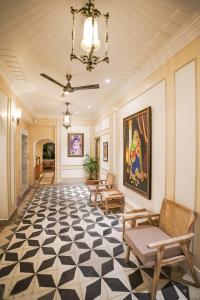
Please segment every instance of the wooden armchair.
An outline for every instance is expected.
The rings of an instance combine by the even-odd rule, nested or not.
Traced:
[[[123,236],[128,245],[127,249],[126,260],[129,261],[130,249],[140,259],[145,266],[150,267],[154,267],[154,275],[151,296],[151,300],[155,300],[156,296],[157,288],[160,275],[161,267],[182,261],[186,261],[187,263],[196,286],[200,287],[200,284],[192,263],[189,250],[189,246],[191,241],[194,236],[193,232],[194,228],[195,215],[193,211],[179,204],[169,200],[164,199],[161,208],[160,214],[156,214],[150,213],[144,209],[135,211],[135,216],[125,215],[123,221]],[[148,221],[149,225],[136,226],[137,220],[142,220],[146,219]],[[126,222],[131,222],[131,228],[126,228]],[[155,226],[155,219],[157,219],[158,226]]]
[[[97,204],[97,198],[99,194],[101,198],[101,192],[108,191],[106,190],[111,190],[113,186],[114,176],[113,174],[109,173],[107,173],[107,178],[104,180],[87,180],[87,184],[90,195],[90,202],[93,194],[94,196],[94,206],[98,205]]]

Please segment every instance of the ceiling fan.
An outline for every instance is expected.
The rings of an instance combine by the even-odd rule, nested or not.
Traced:
[[[63,85],[63,84],[59,82],[47,75],[43,73],[40,74],[40,75],[45,78],[62,87],[63,89],[63,94],[62,96],[68,95],[67,94],[78,90],[93,89],[97,89],[99,88],[99,84],[89,85],[82,86],[76,87],[72,87],[70,82],[72,78],[72,75],[68,74],[66,76],[67,80],[67,84],[65,85]]]

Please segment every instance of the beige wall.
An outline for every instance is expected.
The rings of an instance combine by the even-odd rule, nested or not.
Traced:
[[[16,208],[16,202],[19,197],[21,193],[20,180],[20,133],[22,129],[29,130],[29,126],[32,122],[33,118],[32,114],[28,111],[20,100],[11,90],[7,84],[1,76],[0,78],[0,91],[6,96],[8,100],[8,115],[7,113],[8,126],[8,170],[10,170],[12,162],[14,165],[11,167],[14,168],[14,189],[11,185],[11,174],[8,175],[8,186],[4,188],[6,188],[8,192],[7,203],[8,210],[6,214],[4,214],[4,219],[8,219],[11,214],[13,213]],[[12,121],[11,104],[11,99],[15,103],[16,107],[21,108],[22,110],[22,118],[20,121],[19,126]],[[11,146],[11,142],[10,137],[11,131],[14,132],[14,158],[11,162],[11,154],[13,150]],[[14,203],[11,203],[11,198],[12,190],[14,190]],[[13,183],[13,177],[12,180]]]
[[[175,81],[175,72],[187,64],[194,60],[196,65],[196,105],[197,109],[196,126],[197,131],[196,138],[197,147],[196,151],[197,155],[196,162],[196,193],[195,208],[197,212],[200,212],[200,36],[194,40],[183,49],[144,80],[125,96],[118,100],[114,107],[110,108],[110,112],[103,115],[94,123],[97,124],[108,116],[110,116],[113,111],[119,112],[124,106],[138,98],[138,97],[163,80],[166,82],[166,108],[165,106],[166,114],[166,161],[165,184],[165,196],[170,199],[175,200],[175,184],[176,186],[175,177],[175,168],[176,164],[175,160],[176,146],[176,124]],[[200,243],[200,238],[198,233],[195,239],[195,262],[198,268],[200,268],[200,250],[198,246]],[[118,138],[120,132],[119,127],[115,136],[111,135],[111,139],[116,138],[118,139],[117,149],[119,149],[119,145],[124,142]],[[117,169],[115,174],[118,176],[119,169]],[[188,110],[190,103],[190,99],[188,99]],[[119,124],[119,118],[116,123]],[[199,226],[196,230],[199,231]],[[117,168],[119,167],[116,163]]]
[[[50,119],[37,119],[36,123],[32,126],[30,127],[29,144],[29,170],[30,184],[33,185],[35,181],[35,160],[36,150],[36,146],[40,140],[42,145],[43,141],[44,140],[50,140],[55,143],[56,135],[55,131],[57,119],[52,119],[48,118]]]

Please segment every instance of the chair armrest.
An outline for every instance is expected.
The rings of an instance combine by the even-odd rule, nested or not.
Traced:
[[[162,241],[158,241],[158,242],[148,244],[147,247],[151,249],[154,248],[164,247],[167,246],[179,243],[180,244],[186,242],[190,240],[194,237],[194,233],[190,233],[179,237],[173,237]]]
[[[159,217],[161,215],[159,214],[150,214],[146,213],[146,214],[137,215],[133,216],[125,216],[123,217],[123,221],[129,221],[142,219],[146,218],[150,219],[155,217]]]
[[[148,211],[144,208],[140,208],[142,209],[134,209],[127,212],[125,213],[128,214],[137,213],[142,212],[146,212]]]
[[[92,180],[88,179],[87,182],[87,184],[97,184],[102,181],[99,180],[95,180],[91,179]]]
[[[105,187],[105,189],[107,189],[107,185],[103,184],[96,184],[95,187],[96,187],[96,191],[98,191],[99,187]]]

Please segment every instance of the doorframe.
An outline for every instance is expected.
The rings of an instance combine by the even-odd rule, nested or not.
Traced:
[[[29,187],[29,134],[28,130],[27,130],[23,128],[21,128],[20,131],[20,196],[22,196],[26,191]],[[23,190],[22,187],[22,137],[23,135],[27,137],[27,186],[26,190]]]
[[[97,179],[99,179],[100,173],[100,167],[101,153],[100,141],[100,137],[101,136],[95,138],[95,159],[97,159],[99,165],[99,171],[97,175]],[[99,157],[97,158],[97,153],[99,153]]]
[[[54,139],[44,136],[39,138],[33,142],[33,152],[32,167],[32,171],[33,171],[32,175],[33,185],[34,185],[36,180],[35,179],[35,175],[34,171],[35,165],[36,149],[36,145],[39,141],[44,140],[48,140],[48,142],[55,144],[55,164],[54,177],[55,175],[54,180],[55,184],[56,182],[57,166],[57,151],[56,147],[57,143],[56,144],[56,139],[52,140]]]

